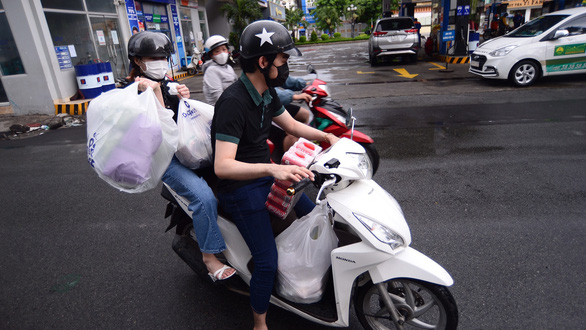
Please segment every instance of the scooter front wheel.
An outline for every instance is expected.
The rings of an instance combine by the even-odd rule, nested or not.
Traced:
[[[197,69],[195,68],[188,68],[188,73],[189,75],[193,75],[197,74]]]
[[[366,329],[398,329],[392,317],[393,312],[388,309],[385,300],[392,303],[396,314],[402,319],[403,329],[456,329],[458,322],[458,312],[456,303],[452,295],[446,287],[413,279],[393,279],[382,283],[382,287],[369,282],[357,290],[355,297],[355,308],[357,316],[362,325]],[[386,293],[388,297],[380,296],[381,289]]]

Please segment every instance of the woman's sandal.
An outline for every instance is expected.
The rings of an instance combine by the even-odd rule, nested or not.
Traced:
[[[231,277],[236,274],[236,270],[234,268],[234,272],[230,275],[224,278],[223,277],[224,272],[229,269],[233,268],[227,265],[224,265],[223,267],[217,270],[212,274],[213,273],[208,273],[208,275],[211,278],[212,282],[221,281],[229,279]]]

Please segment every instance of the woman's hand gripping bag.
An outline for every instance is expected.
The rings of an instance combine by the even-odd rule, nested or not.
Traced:
[[[329,219],[326,202],[318,205],[307,215],[294,221],[292,225],[275,238],[278,251],[277,291],[280,296],[293,302],[309,304],[321,300],[328,280],[327,272],[331,264],[331,251],[337,247],[338,240]]]
[[[177,123],[179,131],[179,138],[177,151],[175,154],[181,163],[188,168],[195,169],[212,166],[211,123],[214,112],[214,107],[208,104],[198,101],[184,98],[180,100]]]
[[[138,95],[138,83],[134,83],[124,89],[116,89],[102,94],[90,103],[87,113],[87,143],[88,161],[100,177],[114,187],[124,192],[133,193],[140,193],[156,187],[168,166],[177,147],[178,137],[178,131],[177,126],[173,119],[173,112],[164,108],[157,100],[154,91],[150,88]]]

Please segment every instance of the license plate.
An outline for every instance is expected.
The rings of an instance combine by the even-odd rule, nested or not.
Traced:
[[[474,67],[480,67],[480,63],[477,61],[475,61],[471,60],[470,63],[471,66]]]

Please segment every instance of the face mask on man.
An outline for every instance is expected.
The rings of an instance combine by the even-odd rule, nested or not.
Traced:
[[[155,61],[142,62],[146,65],[145,66],[144,74],[148,77],[155,80],[163,80],[168,70],[168,64],[166,60],[157,60]]]
[[[222,65],[226,64],[228,60],[229,56],[229,53],[225,52],[222,52],[218,54],[214,56],[213,55],[213,59],[217,64]]]
[[[278,71],[278,73],[277,77],[268,81],[268,84],[273,87],[278,87],[283,85],[286,81],[289,75],[289,68],[287,63],[284,63],[284,64],[278,67],[276,67]]]

